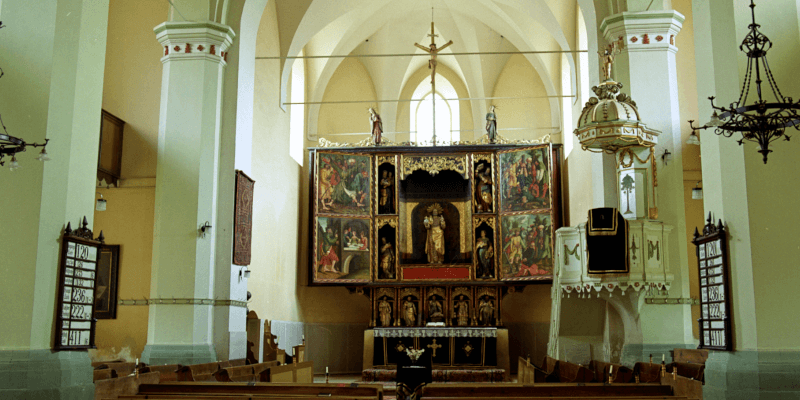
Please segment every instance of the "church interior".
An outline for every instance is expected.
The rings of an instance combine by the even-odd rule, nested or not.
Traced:
[[[800,274],[791,272],[799,257],[800,175],[793,171],[800,149],[792,137],[800,127],[800,80],[793,78],[800,46],[800,2],[785,0],[136,0],[0,0],[0,123],[2,291],[10,302],[0,327],[0,399],[158,398],[146,393],[205,393],[275,396],[362,398],[567,398],[800,399],[800,343],[794,310],[800,308]],[[196,392],[187,381],[219,382]]]

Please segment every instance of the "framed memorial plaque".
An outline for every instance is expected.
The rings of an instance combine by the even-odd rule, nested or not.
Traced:
[[[698,321],[700,330],[700,349],[725,350],[732,351],[732,323],[731,319],[732,311],[730,305],[728,254],[725,229],[721,221],[715,226],[709,213],[708,223],[704,226],[702,236],[696,228],[694,235],[693,243],[697,246],[697,254],[699,266],[699,270],[701,317]]]
[[[73,231],[68,223],[63,236],[59,272],[58,304],[56,311],[56,334],[54,346],[54,350],[74,350],[95,348],[95,322],[94,315],[96,287],[100,249],[103,241],[102,232],[99,238],[94,239],[91,229],[86,228],[88,224],[84,216],[82,227]]]

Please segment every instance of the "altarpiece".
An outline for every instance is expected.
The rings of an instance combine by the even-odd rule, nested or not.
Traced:
[[[375,362],[382,366],[394,362],[387,348],[427,345],[442,346],[433,363],[443,365],[495,363],[495,356],[482,351],[488,343],[492,348],[495,334],[483,332],[471,340],[457,329],[471,327],[495,328],[502,326],[501,301],[503,295],[526,284],[552,282],[554,258],[554,233],[562,223],[560,171],[562,157],[561,146],[552,144],[526,145],[491,144],[426,147],[410,146],[376,146],[309,149],[310,181],[314,183],[310,192],[309,285],[345,285],[369,295],[372,303],[371,325],[376,339]]]

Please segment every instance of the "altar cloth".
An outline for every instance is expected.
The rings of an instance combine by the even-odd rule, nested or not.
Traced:
[[[388,337],[392,338],[403,337],[464,337],[487,338],[493,338],[497,337],[497,328],[493,327],[377,327],[373,329],[374,337]]]

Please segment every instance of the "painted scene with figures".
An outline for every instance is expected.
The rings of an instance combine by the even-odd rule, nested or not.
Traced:
[[[550,160],[548,155],[549,147],[530,148],[532,149],[501,152],[499,156],[500,164],[500,180],[501,212],[530,211],[540,209],[547,209],[551,207],[551,173]]]
[[[550,214],[528,214],[522,215],[505,216],[501,219],[502,243],[502,259],[501,264],[502,280],[535,280],[552,279],[553,267],[553,234]]]
[[[317,165],[317,175],[318,181],[317,194],[317,208],[319,213],[332,214],[361,215],[370,215],[371,201],[370,188],[371,176],[370,172],[371,160],[369,156],[350,154],[328,154],[320,154]]]

